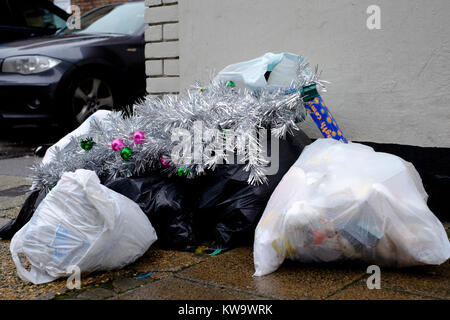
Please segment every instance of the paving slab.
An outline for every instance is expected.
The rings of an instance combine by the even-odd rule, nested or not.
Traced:
[[[2,190],[0,190],[0,196],[3,197],[15,197],[24,195],[30,192],[30,186],[28,185],[19,185],[19,186],[6,189]]]
[[[103,288],[94,288],[81,293],[77,296],[77,300],[81,299],[82,300],[103,300],[107,298],[111,297],[115,295],[114,291]]]
[[[143,256],[133,263],[120,270],[82,274],[81,290],[70,290],[57,297],[59,299],[102,299],[102,290],[96,290],[91,295],[90,291],[101,287],[111,291],[115,294],[126,292],[142,286],[149,282],[163,279],[172,275],[173,273],[197,264],[208,259],[208,255],[198,255],[188,252],[173,251],[156,248],[150,248]],[[140,279],[138,278],[149,274],[147,273],[152,273],[147,277]]]
[[[345,264],[340,265],[334,264],[311,265],[295,263],[287,263],[275,272],[269,275],[261,277],[252,277],[254,272],[252,247],[244,247],[235,249],[220,255],[213,257],[207,261],[177,273],[177,277],[204,282],[236,289],[275,299],[321,299],[331,294],[366,275],[364,267]]]
[[[189,252],[185,252],[150,248],[137,262],[129,266],[129,268],[141,273],[148,272],[174,272],[192,266],[208,259],[209,255],[199,255]]]
[[[7,223],[7,221],[8,223],[10,219],[9,218],[1,217],[0,218],[0,227]]]
[[[17,216],[20,211],[21,207],[13,207],[15,208],[4,209],[0,209],[0,219],[4,219],[1,221],[5,221],[4,220],[8,221],[17,217]],[[0,222],[0,226],[2,225],[4,225]]]
[[[450,261],[447,262],[439,266],[428,266],[405,268],[400,269],[386,268],[381,267],[381,287],[402,291],[425,296],[443,299],[450,299]]]
[[[119,279],[114,281],[113,283],[113,287],[115,292],[120,293],[125,292],[138,287],[142,285],[145,281],[139,279],[133,278],[122,278],[124,279]]]
[[[351,300],[355,299],[362,300],[428,300],[433,298],[428,297],[405,292],[382,288],[378,289],[368,289],[366,282],[366,280],[360,280],[354,284],[339,291],[327,299],[332,300]]]
[[[123,293],[142,286],[148,283],[156,280],[160,280],[166,277],[171,276],[171,273],[157,272],[151,272],[143,275],[130,277],[122,278],[115,280],[112,283],[113,290],[117,293]]]
[[[236,300],[259,300],[263,298],[257,296],[227,288],[204,284],[200,282],[195,282],[174,277],[170,277],[147,284],[132,291],[112,298],[112,299],[131,300]]]
[[[0,174],[0,190],[4,190],[16,187],[23,185],[31,185],[31,181],[27,177],[19,176],[8,175],[4,174]],[[1,162],[4,160],[0,160],[0,164],[1,166],[2,164]],[[6,171],[6,169],[5,169],[1,171]]]
[[[23,177],[7,175],[0,175],[0,216],[5,217],[5,210],[15,209],[14,216],[8,215],[9,218],[14,218],[20,209],[30,192],[29,187],[32,181],[27,178]],[[1,163],[6,160],[0,160]]]
[[[28,177],[31,173],[31,167],[35,164],[40,162],[42,158],[31,156],[26,156],[22,157],[5,159],[0,160],[0,175],[6,175],[24,177]]]
[[[0,212],[3,211],[11,209],[20,209],[28,196],[29,195],[21,195],[23,196],[11,197],[1,197],[0,195]]]

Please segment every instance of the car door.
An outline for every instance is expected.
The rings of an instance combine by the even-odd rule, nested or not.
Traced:
[[[132,100],[137,97],[143,97],[146,92],[145,56],[144,53],[145,46],[144,33],[144,26],[141,32],[131,35],[115,36],[107,39],[101,46],[100,56],[110,62],[115,64],[118,68],[116,72],[120,75],[116,80],[122,90],[127,93],[126,95]],[[130,103],[133,101],[126,101],[126,103]]]
[[[129,78],[131,79],[132,83],[131,87],[136,89],[135,95],[139,95],[140,96],[145,94],[146,81],[145,66],[145,54],[144,52],[145,48],[144,31],[144,27],[140,32],[136,34],[131,36],[129,42],[127,42],[123,48],[124,51],[124,55],[129,62]]]

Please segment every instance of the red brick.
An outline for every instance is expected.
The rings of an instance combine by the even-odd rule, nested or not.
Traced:
[[[71,4],[79,6],[81,10],[81,14],[84,14],[93,9],[104,5],[116,3],[121,2],[127,2],[127,0],[71,0]]]

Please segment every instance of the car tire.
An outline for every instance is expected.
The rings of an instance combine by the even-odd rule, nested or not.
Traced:
[[[115,89],[112,84],[107,75],[100,72],[83,72],[73,78],[66,92],[66,111],[64,116],[63,123],[71,128],[77,127],[87,119],[87,118],[98,110],[113,110],[116,99]]]

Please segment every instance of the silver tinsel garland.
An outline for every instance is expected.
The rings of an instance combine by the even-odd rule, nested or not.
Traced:
[[[181,169],[189,179],[213,169],[217,163],[227,163],[229,155],[241,150],[246,165],[244,169],[250,172],[248,182],[252,184],[261,184],[267,180],[263,170],[268,161],[260,156],[254,157],[250,154],[262,154],[263,147],[255,133],[255,129],[271,128],[273,137],[282,138],[293,130],[298,130],[297,123],[305,119],[306,113],[300,91],[302,87],[314,83],[324,92],[324,81],[319,80],[317,69],[312,73],[305,62],[297,71],[298,77],[292,83],[289,89],[264,89],[253,91],[246,88],[231,87],[225,83],[212,81],[206,88],[198,84],[180,95],[166,95],[162,97],[147,96],[144,100],[134,105],[132,115],[127,117],[121,112],[112,112],[103,121],[92,120],[89,134],[79,137],[72,137],[71,142],[61,150],[56,148],[53,161],[33,167],[33,188],[50,190],[57,183],[63,173],[81,168],[95,171],[99,175],[114,178],[145,174],[154,170],[162,170],[169,175],[179,174]],[[175,129],[185,129],[200,135],[202,150],[215,152],[202,152],[202,161],[197,163],[187,156],[183,164],[172,161],[170,166],[161,165],[161,156],[169,159],[177,141],[172,141],[172,135]],[[122,139],[125,146],[131,149],[134,154],[127,160],[122,159],[119,153],[112,150],[111,143],[116,138]],[[92,137],[95,144],[88,152],[80,148],[80,138]],[[146,137],[143,143],[137,144],[132,137],[136,131],[143,131]],[[229,138],[225,144],[224,139],[230,132],[237,138],[230,143]],[[220,135],[205,135],[207,129],[215,129]],[[200,121],[202,125],[202,132],[195,132]]]

